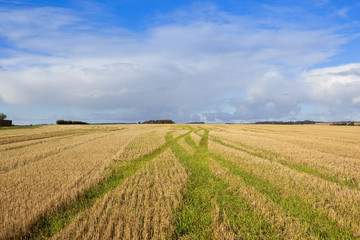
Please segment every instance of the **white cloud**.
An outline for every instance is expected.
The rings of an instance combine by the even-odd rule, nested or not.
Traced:
[[[360,89],[360,63],[354,63],[352,64],[347,64],[334,67],[329,67],[311,70],[303,74],[303,78],[310,88],[308,101],[320,104],[328,109],[327,111],[330,116],[331,114],[333,119],[341,120],[344,116],[348,115],[356,119],[360,119],[359,108],[360,99],[359,95]]]
[[[346,41],[346,38],[330,31],[322,30],[303,30],[280,28],[266,29],[254,22],[250,28],[248,24],[251,20],[229,15],[213,9],[211,14],[217,16],[216,21],[205,16],[192,18],[184,23],[161,24],[151,27],[144,33],[135,33],[121,28],[109,27],[101,30],[95,29],[79,16],[74,18],[71,10],[59,8],[42,8],[38,9],[9,10],[0,13],[0,36],[12,44],[13,48],[0,49],[6,53],[6,57],[0,58],[0,97],[3,102],[10,104],[42,104],[63,107],[77,107],[96,113],[104,109],[117,112],[119,118],[128,119],[147,119],[162,116],[185,121],[191,117],[216,121],[222,120],[255,119],[274,117],[288,117],[300,112],[299,104],[306,96],[303,83],[298,77],[302,69],[325,60],[337,52],[337,47]],[[352,86],[358,90],[359,84],[342,69],[335,74],[330,68],[305,73],[305,79],[312,89],[312,98],[316,101],[326,101],[330,93],[333,99],[343,99],[343,94],[353,93]],[[244,91],[246,96],[227,97],[229,92]],[[226,108],[234,109],[233,114],[226,113]],[[348,69],[355,72],[357,67]],[[216,109],[215,113],[207,113]]]
[[[358,97],[360,90],[360,63],[353,63],[355,64],[350,64],[311,70],[311,71],[304,73],[304,78],[306,82],[311,86],[311,90],[310,95],[312,99],[323,102],[324,104],[328,104],[330,105],[334,103],[343,104],[350,104],[354,98]]]

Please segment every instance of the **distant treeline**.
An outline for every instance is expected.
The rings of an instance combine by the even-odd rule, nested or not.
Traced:
[[[331,123],[330,125],[335,126],[355,126],[355,123],[353,122],[333,122],[335,123]]]
[[[75,124],[88,124],[88,123],[80,121],[63,120],[62,120],[58,120],[57,119],[56,124],[60,125]]]
[[[304,121],[290,121],[286,122],[280,121],[271,121],[257,122],[254,124],[270,124],[287,125],[296,125],[311,124],[315,124],[315,121],[306,120]]]
[[[205,124],[205,122],[188,122],[190,123],[186,123],[189,124]]]
[[[151,120],[145,121],[141,123],[139,121],[139,124],[174,124],[175,122],[171,120],[167,120],[169,119],[165,120]]]

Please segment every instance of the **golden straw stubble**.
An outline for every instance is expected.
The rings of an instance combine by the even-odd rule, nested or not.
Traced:
[[[107,194],[103,199],[98,200],[92,208],[79,215],[67,228],[54,237],[54,239],[86,239],[90,238],[95,239],[167,239],[173,230],[173,212],[182,204],[183,193],[188,177],[185,170],[170,150],[168,149],[146,165],[133,176],[127,180],[119,187],[112,192]]]
[[[0,175],[0,239],[14,237],[29,230],[29,226],[42,216],[51,214],[60,207],[74,200],[80,194],[91,186],[103,180],[108,174],[110,170],[109,167],[112,162],[112,156],[116,151],[133,132],[129,131],[110,132],[104,137],[91,141],[87,142],[83,139],[86,143],[60,152],[59,154],[49,156],[44,158],[39,161],[17,168]],[[103,136],[103,133],[99,132],[99,136]]]

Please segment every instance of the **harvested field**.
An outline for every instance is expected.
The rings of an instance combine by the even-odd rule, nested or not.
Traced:
[[[178,143],[185,151],[191,155],[193,155],[195,153],[195,149],[189,144],[187,143],[185,139],[181,139]]]
[[[169,125],[47,126],[31,129],[1,130],[0,138],[0,239],[36,239],[43,238],[66,239],[360,239],[360,133],[360,128],[348,126],[340,127],[321,125],[284,126],[260,125],[203,125]]]
[[[201,137],[198,135],[194,133],[191,133],[190,135],[192,139],[196,144],[198,147],[200,145]]]
[[[55,236],[55,239],[83,239],[92,238],[99,239],[103,238],[108,239],[166,239],[168,235],[172,232],[172,213],[181,205],[183,192],[187,179],[187,175],[184,169],[169,149],[164,152],[155,158],[120,186],[95,203],[93,207],[76,218],[70,226],[62,232]]]

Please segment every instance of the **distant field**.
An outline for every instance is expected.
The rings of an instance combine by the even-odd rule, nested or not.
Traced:
[[[0,132],[0,239],[42,239],[46,238],[61,239],[360,239],[360,127],[315,125],[284,126],[280,125],[107,125],[47,126],[23,129],[6,129]]]

